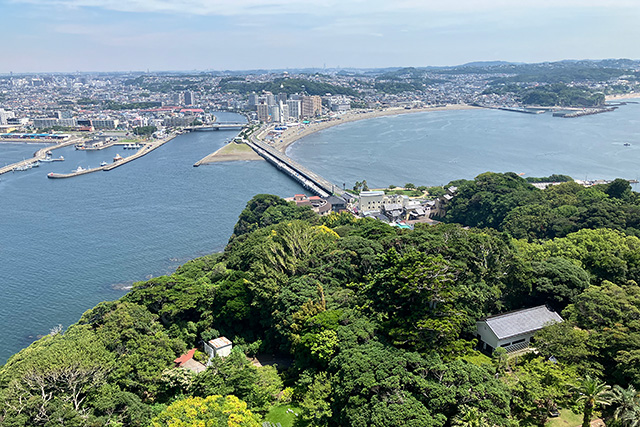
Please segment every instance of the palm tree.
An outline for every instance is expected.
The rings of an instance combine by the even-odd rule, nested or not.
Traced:
[[[463,406],[459,415],[453,419],[453,425],[460,427],[489,427],[489,425],[485,419],[482,416],[478,408],[473,407],[469,407]]]
[[[580,403],[584,402],[583,419],[582,427],[589,427],[590,425],[591,416],[595,407],[599,405],[605,406],[611,404],[613,397],[610,387],[596,378],[593,378],[588,375],[586,375],[579,385],[573,387],[574,392],[578,394],[577,402]]]
[[[630,384],[627,389],[624,389],[618,385],[615,385],[612,392],[615,401],[618,405],[613,415],[615,420],[622,420],[624,426],[631,427],[640,427],[640,393]]]

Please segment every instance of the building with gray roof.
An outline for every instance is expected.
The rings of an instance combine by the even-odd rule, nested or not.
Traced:
[[[559,314],[551,310],[547,306],[543,305],[535,307],[519,310],[485,318],[476,322],[477,328],[477,335],[480,340],[481,347],[486,350],[491,351],[498,347],[502,347],[508,350],[517,348],[529,344],[533,335],[545,326],[552,323],[558,323],[563,321]]]

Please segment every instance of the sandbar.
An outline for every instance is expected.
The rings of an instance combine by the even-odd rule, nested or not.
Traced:
[[[244,143],[240,143],[230,142],[219,149],[215,152],[205,157],[196,163],[196,165],[208,164],[217,162],[234,161],[265,160],[255,152],[249,146]]]

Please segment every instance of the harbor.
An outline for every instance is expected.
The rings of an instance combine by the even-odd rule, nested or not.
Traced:
[[[36,163],[54,161],[63,161],[65,158],[60,158],[54,159],[50,157],[52,155],[52,151],[78,143],[81,140],[78,138],[72,138],[63,142],[53,146],[47,146],[42,148],[35,152],[32,158],[23,160],[0,168],[0,175],[10,172],[25,170],[32,168]]]
[[[51,179],[65,179],[100,171],[109,171],[121,166],[148,154],[175,138],[177,135],[170,135],[169,137],[162,139],[145,143],[139,149],[135,154],[125,157],[121,157],[118,155],[113,159],[113,163],[99,166],[99,167],[85,169],[80,167],[68,174],[50,173],[46,176]]]

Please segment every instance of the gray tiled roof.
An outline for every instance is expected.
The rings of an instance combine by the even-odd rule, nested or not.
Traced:
[[[558,313],[549,310],[545,305],[541,306],[530,308],[491,317],[484,320],[499,339],[502,339],[521,334],[538,330],[550,322],[562,322],[563,320]]]

